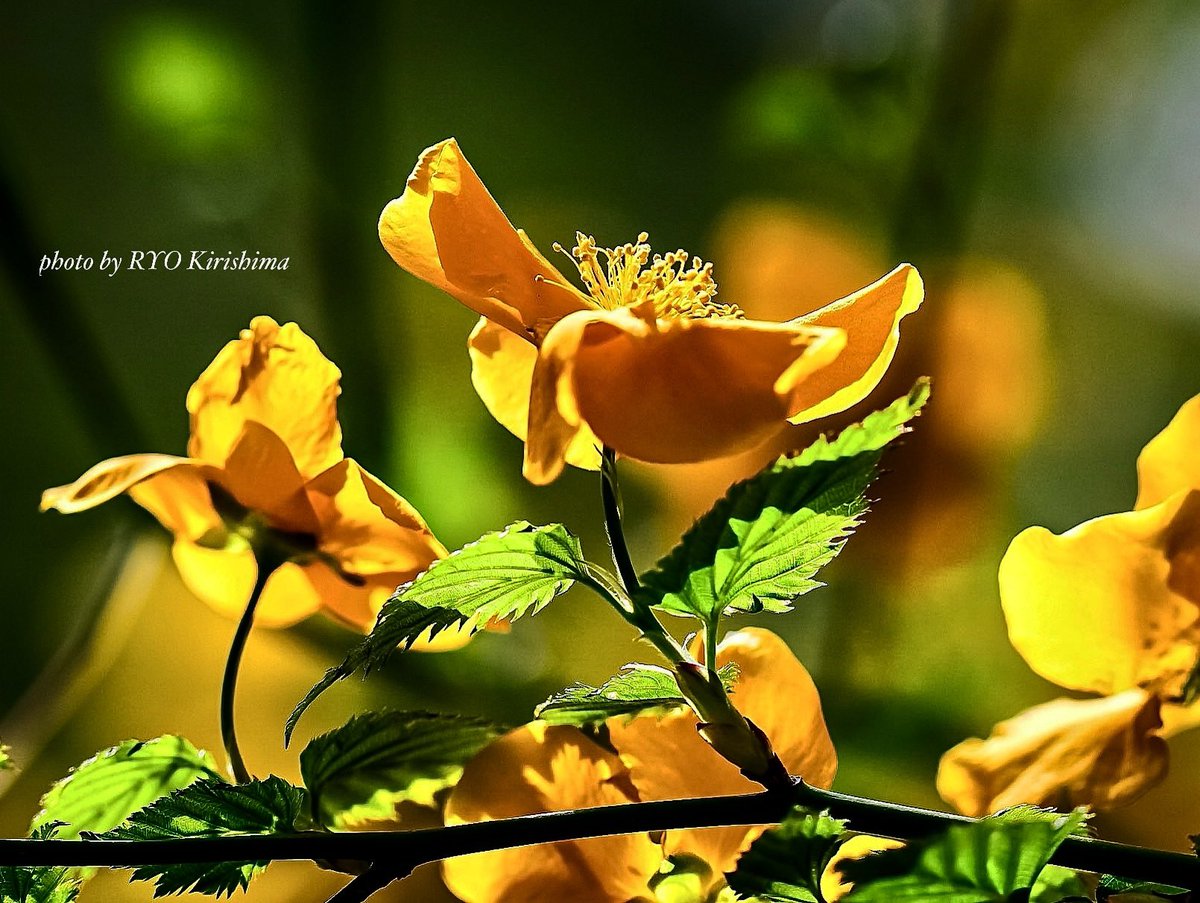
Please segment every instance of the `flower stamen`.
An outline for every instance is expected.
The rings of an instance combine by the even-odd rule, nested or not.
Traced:
[[[569,253],[557,241],[553,246],[554,250],[568,256],[578,271],[587,292],[600,307],[608,310],[652,304],[656,318],[726,318],[745,319],[745,313],[736,305],[715,301],[717,285],[712,273],[712,265],[680,249],[666,254],[651,254],[647,232],[639,233],[637,241],[612,248],[599,248],[593,236],[577,232],[575,245]]]

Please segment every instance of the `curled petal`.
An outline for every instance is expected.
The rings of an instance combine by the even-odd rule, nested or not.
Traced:
[[[341,371],[323,355],[315,343],[293,322],[281,327],[268,316],[256,317],[238,339],[228,343],[192,386],[187,395],[187,408],[191,416],[190,456],[223,467],[249,421],[259,423],[281,439],[303,477],[308,478],[326,469],[341,458],[341,432],[335,411]]]
[[[444,291],[472,309],[521,336],[531,338],[538,330],[539,321],[554,320],[590,304],[510,223],[451,138],[424,150],[410,176],[403,194],[385,207],[379,222],[379,236],[386,250],[403,269]]]
[[[1135,509],[1143,509],[1160,503],[1175,493],[1185,489],[1200,489],[1200,455],[1196,454],[1200,446],[1200,394],[1184,404],[1166,427],[1145,446],[1137,462],[1139,490]]]
[[[1200,491],[1184,491],[1151,508],[1096,518],[1059,536],[1039,527],[1026,529],[1013,540],[1001,564],[999,574],[1001,597],[1012,643],[1033,669],[1048,680],[1072,689],[1108,694],[1139,686],[1169,695],[1177,694],[1196,663],[1200,639]]]
[[[794,423],[809,422],[844,410],[866,397],[881,380],[892,360],[899,341],[901,319],[919,309],[924,297],[924,287],[918,272],[910,264],[903,264],[875,283],[849,296],[796,319],[791,323],[842,329],[847,335],[846,347],[833,363],[806,381],[793,399],[788,418]]]
[[[576,313],[558,322],[546,336],[533,375],[524,474],[534,483],[549,483],[561,471],[566,451],[586,425],[605,444],[630,457],[658,463],[680,463],[724,456],[756,446],[777,432],[814,373],[834,360],[846,340],[840,329],[722,318],[656,320],[628,309]]]
[[[944,754],[937,777],[937,790],[946,801],[968,816],[980,816],[1020,803],[1067,808],[1085,804],[1101,810],[1127,805],[1159,781],[1166,773],[1168,757],[1166,743],[1158,732],[1161,724],[1159,699],[1136,688],[1114,696],[1087,700],[1058,699],[1035,707],[997,725],[988,740],[968,739]]]
[[[472,367],[472,381],[478,394],[494,418],[518,438],[525,440],[528,428],[531,382],[538,354],[537,348],[507,329],[482,316],[470,335],[468,346]],[[564,453],[565,461],[573,466],[596,471],[600,466],[599,441],[583,423],[570,441]]]
[[[466,767],[462,777],[446,803],[446,825],[560,810],[634,802],[621,762],[573,728],[532,723],[507,734],[480,752]],[[647,884],[663,862],[661,850],[645,833],[566,842],[484,853],[445,860],[443,867],[446,884],[456,896],[468,903],[514,903],[567,900],[577,903],[618,903],[649,895]]]
[[[829,788],[836,772],[837,757],[823,717],[818,691],[807,671],[778,636],[762,628],[749,628],[729,634],[718,649],[718,666],[736,662],[741,672],[731,697],[739,711],[765,732],[788,771],[815,786]],[[751,793],[760,786],[743,775],[738,768],[716,753],[699,735],[697,718],[690,712],[678,712],[659,719],[645,716],[623,723],[615,719],[608,724],[612,742],[627,765],[640,798],[657,800]],[[741,827],[670,831],[665,844],[668,853],[687,852],[706,860],[718,874],[732,868],[739,853],[761,832]]]
[[[92,508],[128,491],[141,482],[173,470],[186,469],[194,472],[203,470],[201,462],[175,456],[158,454],[134,454],[105,460],[93,466],[72,483],[44,490],[39,507],[43,511],[54,509],[66,514],[74,513]]]

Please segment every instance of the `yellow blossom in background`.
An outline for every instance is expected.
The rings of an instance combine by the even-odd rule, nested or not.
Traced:
[[[368,629],[382,603],[400,584],[413,578],[446,552],[411,505],[344,454],[336,411],[340,372],[294,322],[282,326],[262,315],[221,351],[186,394],[191,427],[187,458],[161,454],[135,454],[102,461],[70,484],[45,491],[41,507],[74,514],[126,493],[174,534],[173,557],[184,581],[195,594],[222,613],[238,617],[246,606],[258,573],[254,544],[268,539],[276,549],[286,548],[288,557],[269,577],[256,613],[256,622],[281,627],[321,610],[358,629]]]
[[[616,803],[747,793],[762,789],[711,748],[699,735],[697,717],[687,710],[657,718],[611,719],[607,725],[614,754],[598,745],[578,729],[536,722],[513,731],[482,751],[466,768],[445,807],[449,824]],[[485,853],[448,860],[443,865],[447,886],[466,903],[527,903],[531,901],[571,900],[575,903],[614,903],[655,899],[649,884],[670,856],[678,863],[704,862],[698,873],[705,899],[762,829],[736,827],[670,831],[657,842],[647,835],[615,836]],[[718,667],[733,661],[741,670],[732,698],[739,711],[765,732],[786,768],[816,787],[829,788],[836,771],[836,755],[822,715],[819,696],[810,676],[780,638],[765,629],[749,628],[729,634],[718,648]]]
[[[1187,402],[1167,427],[1146,446],[1138,460],[1139,493],[1133,511],[1096,518],[1058,536],[1040,527],[1028,528],[1014,539],[1000,566],[1000,590],[1011,641],[1034,671],[1061,686],[1101,696],[1088,700],[1060,699],[1035,707],[999,725],[988,740],[970,739],[947,752],[939,769],[938,788],[943,797],[966,814],[978,815],[1021,802],[1067,806],[1084,804],[1103,809],[1128,804],[1160,780],[1168,769],[1165,736],[1196,723],[1195,707],[1179,705],[1195,677],[1200,649],[1200,455],[1200,395]]]
[[[997,261],[971,258],[937,266],[926,273],[928,293],[937,301],[906,331],[896,385],[879,387],[875,396],[892,398],[907,389],[906,373],[930,373],[936,388],[936,400],[923,415],[921,427],[892,455],[904,461],[894,469],[904,472],[855,541],[892,586],[899,575],[914,579],[970,559],[993,534],[989,529],[1004,508],[998,501],[1011,463],[1033,435],[1046,393],[1048,362],[1042,294],[1023,274]],[[880,270],[887,256],[882,240],[820,212],[790,202],[741,201],[723,213],[715,227],[714,244],[722,262],[722,285],[737,297],[754,298],[756,312],[767,320],[786,316],[790,310],[814,308],[823,298],[845,293]],[[652,478],[664,486],[660,532],[668,538],[678,535],[735,481],[750,476],[779,455],[805,447],[816,435],[812,425],[792,426],[760,448],[726,459],[654,469]],[[856,419],[861,410],[847,413],[845,422]]]
[[[896,351],[900,320],[920,306],[924,290],[915,269],[905,264],[865,289],[794,319],[778,322],[749,319],[736,305],[719,302],[711,266],[681,251],[652,256],[644,233],[633,243],[607,250],[580,232],[570,258],[585,288],[577,289],[508,221],[451,138],[423,152],[401,196],[386,206],[378,225],[383,244],[398,265],[456,298],[482,316],[469,340],[474,386],[496,420],[525,441],[524,474],[534,483],[550,483],[566,464],[597,468],[601,443],[628,457],[659,463],[708,460],[756,447],[778,433],[786,421],[805,422],[846,409],[876,386]]]

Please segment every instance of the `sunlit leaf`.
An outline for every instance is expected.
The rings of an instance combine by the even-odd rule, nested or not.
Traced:
[[[162,798],[131,816],[125,824],[103,834],[101,838],[138,841],[226,836],[244,834],[280,834],[293,833],[309,826],[307,793],[272,775],[267,779],[234,784],[211,780],[202,780]],[[133,879],[156,881],[155,896],[192,891],[217,896],[246,888],[254,875],[266,868],[269,862],[257,861],[142,866],[133,870]]]
[[[843,863],[840,872],[855,885],[846,899],[855,903],[882,903],[897,900],[917,900],[944,903],[997,903],[1023,897],[1042,903],[1063,899],[1060,873],[1052,873],[1043,888],[1038,887],[1039,878],[1055,850],[1067,837],[1085,830],[1087,815],[1083,809],[1062,815],[1026,805],[967,825],[953,826],[943,834],[926,841]]]
[[[313,739],[300,756],[301,773],[311,796],[314,818],[329,827],[344,828],[369,820],[391,818],[397,803],[408,801],[433,806],[435,793],[456,783],[466,762],[502,732],[504,728],[479,718],[420,712],[368,712],[356,716],[343,726]]]
[[[610,678],[599,687],[576,683],[554,694],[535,709],[535,717],[552,724],[566,724],[582,727],[599,723],[616,716],[628,718],[645,715],[659,716],[686,706],[687,702],[680,692],[671,671],[654,665],[632,663],[623,666],[621,672]],[[731,691],[738,675],[737,664],[730,663],[720,669],[718,673],[727,691]]]
[[[73,769],[69,775],[56,783],[42,798],[42,809],[34,819],[33,828],[54,822],[62,823],[56,836],[63,838],[77,837],[81,831],[103,832],[118,825],[133,813],[172,791],[180,789],[203,777],[221,779],[217,764],[211,755],[178,736],[167,735],[147,741],[128,740],[97,754]]]
[[[752,895],[764,901],[788,903],[824,903],[821,888],[821,878],[840,845],[852,835],[846,828],[846,822],[802,807],[794,807],[780,825],[765,832],[738,860],[736,870],[726,876],[730,887],[740,895]]]
[[[538,611],[584,576],[584,564],[578,539],[560,524],[537,527],[521,520],[498,532],[490,533],[438,561],[416,579],[403,586],[385,604],[371,633],[353,648],[341,664],[329,670],[297,706],[285,725],[285,739],[289,741],[295,726],[307,707],[334,683],[360,670],[367,672],[383,663],[399,645],[405,649],[421,636],[432,637],[446,629],[465,623],[473,632],[495,619],[513,620]]]
[[[794,599],[820,585],[814,574],[836,556],[869,507],[864,492],[875,477],[883,447],[908,431],[908,423],[919,413],[929,396],[929,381],[921,379],[907,395],[831,438],[821,438],[794,457],[783,457],[753,477],[734,485],[684,536],[681,542],[642,579],[641,601],[677,614],[712,621],[729,611],[788,611]]]

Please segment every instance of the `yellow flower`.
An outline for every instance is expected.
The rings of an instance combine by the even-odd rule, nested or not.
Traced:
[[[895,353],[901,319],[921,305],[924,290],[916,270],[905,264],[866,289],[782,324],[750,319],[735,305],[718,302],[711,266],[680,251],[652,257],[643,233],[636,242],[607,250],[580,232],[570,257],[586,290],[575,288],[502,213],[452,138],[424,151],[400,196],[385,207],[378,227],[383,245],[400,266],[451,295],[482,316],[468,341],[475,387],[496,420],[525,441],[524,473],[534,483],[552,482],[566,463],[594,469],[599,465],[598,445],[604,444],[629,457],[657,463],[693,462],[732,454],[761,444],[790,422],[803,422],[841,411],[864,397],[879,381]]]
[[[321,609],[355,628],[366,629],[389,594],[447,553],[412,506],[343,453],[336,411],[340,372],[295,323],[280,326],[269,317],[256,317],[239,338],[227,344],[189,390],[186,401],[191,427],[187,458],[153,453],[123,456],[98,463],[71,484],[45,491],[40,507],[70,513],[86,510],[125,492],[174,534],[173,556],[184,582],[195,594],[221,612],[236,617],[246,606],[259,569],[253,547],[266,540],[287,550],[288,558],[268,579],[256,613],[256,622],[276,626],[291,624]]]
[[[1175,705],[1196,670],[1200,648],[1200,456],[1200,398],[1188,401],[1167,427],[1146,446],[1138,460],[1139,493],[1133,511],[1095,518],[1059,536],[1037,526],[1015,537],[1000,566],[1000,588],[1010,639],[1036,673],[1066,688],[1102,695],[1088,700],[1061,699],[1035,707],[999,725],[988,740],[969,739],[945,754],[937,782],[942,796],[966,814],[977,815],[1020,802],[1113,808],[1132,801],[1164,776],[1167,766],[1165,736],[1194,724],[1195,709]]]
[[[627,802],[747,793],[762,789],[719,755],[698,735],[696,717],[688,710],[660,718],[611,719],[608,725],[613,753],[599,746],[578,729],[535,722],[500,738],[469,763],[446,805],[447,824]],[[646,834],[601,838],[485,853],[448,860],[444,865],[445,882],[462,901],[498,903],[569,899],[577,903],[614,903],[654,897],[648,884],[669,857],[682,864],[702,860],[699,876],[706,892],[718,883],[761,829],[735,827],[670,831],[657,842]],[[831,785],[836,769],[836,755],[823,718],[819,696],[810,676],[779,637],[764,629],[750,628],[728,635],[718,649],[718,665],[736,662],[741,672],[732,697],[739,710],[767,734],[788,771],[823,789]]]

